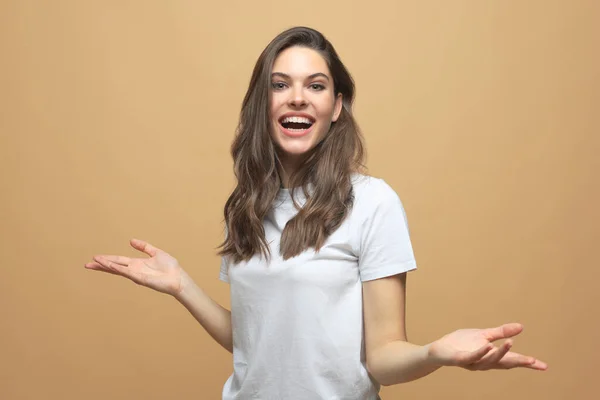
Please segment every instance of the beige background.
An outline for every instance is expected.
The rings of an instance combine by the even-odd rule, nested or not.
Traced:
[[[525,332],[516,340],[515,350],[547,360],[551,368],[544,373],[527,370],[475,372],[446,368],[418,381],[382,390],[383,399],[597,399],[598,319],[599,160],[600,64],[600,5],[594,1],[434,1],[302,2],[234,1],[210,3],[186,1],[2,1],[0,5],[0,247],[0,399],[218,399],[233,362],[177,301],[117,277],[82,268],[95,253],[137,255],[127,241],[138,236],[170,252],[211,296],[228,307],[228,286],[217,280],[219,261],[214,252],[221,238],[221,209],[233,185],[232,163],[228,151],[255,58],[275,35],[294,24],[318,28],[330,39],[357,81],[358,96],[355,111],[368,145],[370,172],[391,184],[403,198],[420,269],[408,278],[408,339],[422,345],[458,328],[494,326],[509,321],[524,322]]]

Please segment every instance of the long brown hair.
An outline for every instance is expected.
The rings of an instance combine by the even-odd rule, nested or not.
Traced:
[[[293,258],[312,246],[317,252],[327,239],[342,223],[352,206],[354,199],[351,181],[351,174],[364,171],[363,158],[365,153],[362,136],[352,113],[355,89],[353,79],[339,58],[332,44],[318,31],[305,27],[294,27],[281,33],[271,41],[258,58],[243,102],[235,138],[231,147],[237,185],[224,206],[226,236],[218,255],[230,257],[234,263],[248,260],[258,253],[269,259],[271,254],[265,235],[263,219],[273,204],[281,187],[280,169],[281,164],[270,134],[271,126],[269,109],[272,66],[279,53],[292,46],[302,46],[319,52],[326,62],[333,77],[335,95],[342,94],[343,105],[340,115],[323,139],[307,156],[302,166],[289,176],[292,198],[300,212],[285,225],[280,242],[281,256],[285,259]],[[306,203],[299,208],[294,196],[294,188],[302,187],[306,197]]]

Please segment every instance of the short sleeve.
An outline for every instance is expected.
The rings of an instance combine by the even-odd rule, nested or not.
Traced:
[[[227,283],[230,283],[228,272],[228,264],[227,260],[225,256],[221,256],[221,263],[219,277],[220,280]]]
[[[361,219],[362,225],[359,230],[359,270],[361,281],[367,281],[381,278],[413,270],[417,268],[409,232],[405,210],[399,197],[393,189],[382,179],[372,178],[372,181],[362,190],[366,191],[360,196],[363,203],[361,209],[364,214]]]
[[[219,279],[224,282],[226,283],[230,283],[229,274],[229,265],[228,261],[227,256],[221,256],[221,262],[219,275]],[[227,226],[225,223],[224,230],[224,237],[227,238],[228,232]]]

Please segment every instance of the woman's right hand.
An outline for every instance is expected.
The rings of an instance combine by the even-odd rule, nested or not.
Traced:
[[[144,241],[136,239],[131,239],[130,243],[132,247],[150,256],[150,258],[132,258],[123,256],[111,255],[97,255],[93,257],[94,261],[89,263],[85,264],[85,268],[109,273],[126,277],[137,284],[151,288],[160,292],[175,296],[182,291],[186,274],[176,259],[164,251],[155,247]]]

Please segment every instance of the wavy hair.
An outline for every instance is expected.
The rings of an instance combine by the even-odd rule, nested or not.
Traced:
[[[226,234],[218,255],[230,257],[234,263],[247,261],[258,253],[270,260],[271,252],[265,237],[263,220],[273,204],[282,185],[280,175],[281,163],[271,136],[270,109],[272,67],[278,55],[284,50],[293,46],[300,46],[316,50],[326,62],[333,78],[335,97],[341,92],[343,106],[339,117],[324,137],[307,155],[301,167],[289,176],[289,185],[295,206],[300,211],[285,225],[280,242],[280,252],[283,259],[293,258],[312,246],[317,252],[333,232],[342,224],[353,204],[354,196],[351,180],[352,173],[366,170],[363,161],[365,153],[362,135],[352,113],[355,90],[353,78],[341,61],[332,45],[319,31],[306,27],[294,27],[281,33],[270,42],[258,58],[252,74],[249,86],[243,101],[235,138],[231,147],[237,185],[224,206],[224,213]],[[296,188],[302,188],[307,201],[300,207],[293,194]]]

